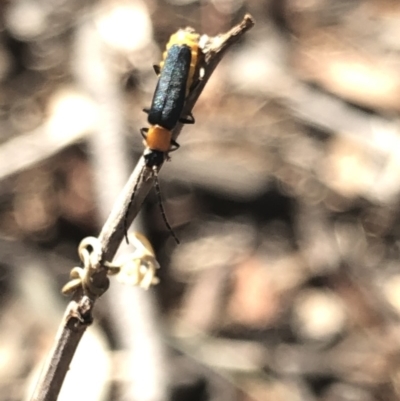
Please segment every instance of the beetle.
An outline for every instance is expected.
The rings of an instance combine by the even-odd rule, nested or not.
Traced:
[[[200,35],[189,28],[179,30],[171,36],[163,56],[163,60],[159,66],[153,66],[159,78],[150,108],[144,110],[148,115],[149,128],[142,128],[141,133],[145,141],[146,148],[144,156],[147,168],[160,167],[170,151],[176,150],[179,146],[172,138],[172,131],[178,122],[193,124],[194,120],[192,115],[181,117],[186,98],[193,87],[198,81],[200,74],[200,67],[203,60],[203,54],[199,46]]]
[[[149,128],[142,128],[140,131],[146,147],[143,154],[145,165],[135,185],[131,199],[128,205],[124,223],[126,240],[128,243],[127,230],[127,214],[132,203],[134,195],[140,180],[143,176],[145,169],[151,170],[155,180],[155,187],[162,216],[168,229],[178,244],[180,243],[167,220],[162,203],[158,179],[158,170],[165,160],[169,158],[169,152],[176,150],[180,146],[172,139],[172,131],[179,122],[192,125],[195,121],[192,115],[182,116],[182,112],[188,95],[195,86],[200,78],[200,71],[204,56],[199,46],[200,35],[191,28],[186,28],[179,30],[171,36],[159,66],[152,66],[159,77],[150,108],[143,109],[148,115]]]

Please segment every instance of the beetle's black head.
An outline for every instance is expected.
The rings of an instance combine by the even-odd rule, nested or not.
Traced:
[[[165,159],[165,153],[161,151],[148,149],[149,150],[145,152],[144,156],[146,167],[151,168],[155,166],[157,167],[161,166]]]

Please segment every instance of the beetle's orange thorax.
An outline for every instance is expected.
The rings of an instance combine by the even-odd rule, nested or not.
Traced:
[[[151,149],[151,150],[155,150],[163,152],[168,152],[171,146],[172,132],[158,125],[155,125],[150,127],[147,133],[146,142],[147,147]]]

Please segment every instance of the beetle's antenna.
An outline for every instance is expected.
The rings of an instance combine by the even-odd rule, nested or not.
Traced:
[[[180,242],[173,230],[167,219],[165,211],[162,202],[161,193],[159,184],[157,167],[155,166],[154,165],[153,170],[155,181],[155,188],[161,213],[165,224],[168,230],[174,239],[177,244],[180,244]]]

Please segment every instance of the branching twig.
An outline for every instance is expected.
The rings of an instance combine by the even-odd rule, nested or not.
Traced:
[[[38,401],[54,401],[58,395],[76,348],[86,328],[92,323],[92,312],[95,300],[78,289],[68,307],[59,329],[54,347],[43,371],[42,376],[31,400]],[[92,283],[101,288],[107,288],[108,282],[106,263],[112,261],[124,236],[124,221],[128,205],[132,197],[132,193],[136,185],[135,195],[127,217],[129,225],[138,213],[145,198],[153,185],[153,178],[142,180],[137,184],[138,178],[144,167],[144,160],[142,156],[116,202],[112,211],[99,236],[102,252],[98,271],[91,277]],[[227,49],[232,45],[248,30],[255,24],[250,15],[246,15],[241,23],[225,34],[212,38],[203,37],[205,58],[204,75],[202,79],[189,95],[182,115],[189,115],[212,73]],[[177,138],[182,128],[182,124],[178,124],[173,133],[173,138]]]

